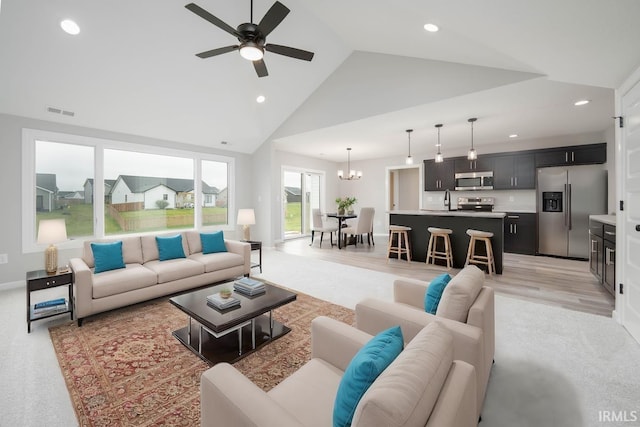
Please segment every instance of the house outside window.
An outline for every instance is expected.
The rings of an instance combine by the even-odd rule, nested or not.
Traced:
[[[229,178],[234,166],[234,159],[230,157],[184,151],[74,135],[28,129],[23,129],[23,171],[22,182],[24,194],[33,194],[32,198],[23,198],[23,213],[32,215],[33,221],[23,221],[23,252],[35,252],[42,249],[36,243],[38,221],[43,218],[65,217],[69,240],[60,247],[80,247],[83,239],[174,229],[197,229],[210,226],[230,230],[226,199],[224,206],[216,206],[216,196],[222,187],[226,190],[234,183]],[[196,176],[201,177],[200,183],[196,182]],[[160,209],[157,202],[163,202]]]

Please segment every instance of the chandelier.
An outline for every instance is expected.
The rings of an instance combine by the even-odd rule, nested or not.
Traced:
[[[345,176],[343,170],[338,170],[337,174],[338,174],[339,179],[344,180],[357,180],[362,178],[362,171],[356,171],[351,169],[350,162],[350,156],[351,148],[347,148],[348,158],[348,166],[347,170],[348,172],[348,176]]]

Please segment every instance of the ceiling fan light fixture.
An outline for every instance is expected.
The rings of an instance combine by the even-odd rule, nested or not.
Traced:
[[[263,49],[254,42],[246,42],[241,46],[239,50],[242,57],[250,61],[256,61],[260,60],[264,57],[264,53]]]
[[[476,160],[477,158],[477,153],[475,149],[474,150],[473,137],[473,125],[476,120],[477,122],[477,118],[469,118],[468,121],[471,125],[471,147],[468,152],[467,155],[467,159],[470,160]]]

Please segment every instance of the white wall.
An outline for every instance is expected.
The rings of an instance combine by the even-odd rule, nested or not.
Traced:
[[[252,190],[251,183],[252,170],[251,165],[251,156],[171,141],[160,140],[57,123],[31,119],[12,115],[0,114],[0,145],[2,152],[0,159],[0,181],[3,185],[3,209],[0,209],[0,254],[8,254],[8,264],[0,264],[0,285],[8,283],[24,281],[26,271],[44,268],[44,256],[42,252],[22,253],[22,221],[31,218],[30,214],[22,212],[21,176],[22,152],[22,128],[28,128],[86,136],[189,151],[222,155],[235,158],[236,166],[235,182],[236,190],[236,206],[250,204]],[[70,258],[80,256],[82,250],[59,248],[59,264],[66,264]],[[231,238],[241,237],[240,233],[228,233]],[[231,220],[235,222],[233,214]]]

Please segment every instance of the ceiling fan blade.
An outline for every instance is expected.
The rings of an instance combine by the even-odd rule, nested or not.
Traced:
[[[311,61],[315,53],[311,52],[286,46],[279,45],[273,44],[266,44],[264,47],[267,51],[286,56],[302,60]]]
[[[258,26],[264,37],[265,37],[275,29],[282,21],[288,14],[290,10],[280,2],[276,1],[263,17]]]
[[[184,6],[186,8],[194,13],[199,16],[213,24],[219,28],[229,33],[235,37],[241,37],[241,35],[232,27],[210,13],[192,2]]]
[[[265,64],[263,59],[261,59],[253,62],[254,67],[258,77],[263,77],[268,76],[268,72]]]
[[[208,58],[214,56],[226,53],[239,49],[239,45],[233,45],[202,52],[195,55],[197,56],[204,59],[204,58]]]

